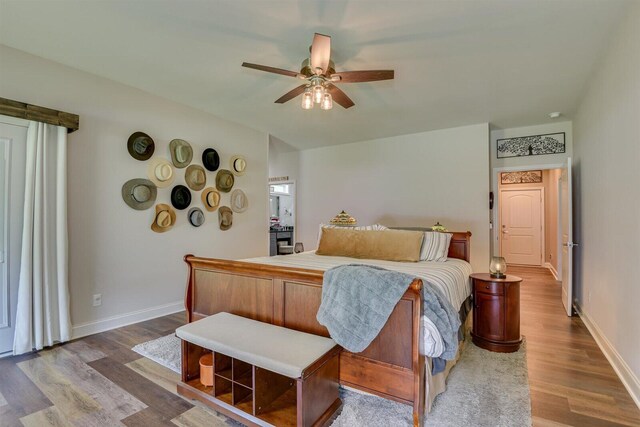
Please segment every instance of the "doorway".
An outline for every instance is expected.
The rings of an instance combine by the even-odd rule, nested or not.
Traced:
[[[271,183],[269,186],[269,209],[270,213],[269,224],[269,252],[270,256],[291,254],[294,250],[295,234],[295,203],[296,191],[294,181],[285,182]]]

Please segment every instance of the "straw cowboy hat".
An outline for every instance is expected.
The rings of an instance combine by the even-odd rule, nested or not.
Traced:
[[[153,140],[150,136],[145,133],[139,131],[132,134],[129,138],[127,142],[127,148],[130,155],[134,158],[141,161],[145,161],[149,159],[153,154],[155,150],[155,144]]]
[[[188,188],[183,185],[177,185],[172,189],[171,196],[171,203],[173,207],[179,210],[183,210],[187,208],[191,203],[191,194]]]
[[[231,192],[231,201],[230,203],[232,211],[237,213],[241,213],[247,210],[248,206],[248,200],[246,195],[241,189],[236,189]]]
[[[169,148],[173,164],[177,168],[183,168],[187,166],[191,163],[193,155],[193,151],[191,145],[187,141],[180,139],[175,139],[170,142]]]
[[[195,191],[200,191],[205,187],[207,178],[205,171],[203,167],[198,165],[191,165],[187,167],[185,174],[185,180],[189,188]]]
[[[230,229],[232,225],[233,219],[233,212],[228,206],[223,206],[218,209],[218,217],[220,229],[224,231]]]
[[[231,190],[233,186],[235,181],[234,176],[230,171],[225,169],[218,170],[216,177],[216,190],[227,193]]]
[[[210,171],[216,171],[219,167],[220,161],[219,155],[215,149],[211,148],[204,149],[202,156],[202,162],[205,168]]]
[[[151,160],[148,167],[147,172],[148,178],[159,188],[165,188],[169,186],[173,183],[175,176],[173,168],[168,160],[161,158],[156,158]]]
[[[246,167],[246,160],[243,156],[237,155],[232,157],[230,163],[230,167],[232,171],[235,175],[240,175],[238,176],[244,175]]]
[[[163,204],[159,204],[155,206],[156,213],[153,222],[151,225],[151,229],[155,232],[161,233],[170,230],[174,225],[176,221],[176,216],[175,212],[169,205]]]
[[[209,187],[203,191],[201,196],[203,204],[206,210],[213,212],[218,208],[220,201],[220,193],[213,188]]]
[[[188,212],[187,216],[190,224],[195,227],[199,227],[205,222],[205,218],[204,214],[201,209],[197,207],[192,207]]]
[[[127,181],[122,188],[122,197],[126,204],[132,208],[138,210],[145,210],[151,207],[155,202],[157,195],[157,188],[150,180],[137,178]]]

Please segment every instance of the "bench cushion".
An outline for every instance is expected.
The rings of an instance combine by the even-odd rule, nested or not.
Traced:
[[[336,345],[332,339],[301,332],[289,329],[227,313],[222,312],[188,324],[177,329],[176,334],[179,338],[197,345],[232,357],[254,365],[291,378],[300,378],[304,370]]]

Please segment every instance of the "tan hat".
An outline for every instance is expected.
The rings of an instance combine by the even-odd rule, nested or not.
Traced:
[[[235,179],[233,174],[228,170],[224,169],[220,169],[217,173],[215,182],[217,190],[222,192],[227,193],[231,190],[234,184]]]
[[[191,165],[187,167],[185,174],[185,180],[189,188],[195,191],[200,191],[205,187],[207,178],[205,171],[203,167],[198,165]]]
[[[161,158],[156,158],[151,160],[148,167],[147,173],[149,178],[156,186],[160,188],[164,188],[169,186],[173,183],[175,176],[173,168],[168,160]]]
[[[176,222],[176,215],[174,210],[169,205],[163,204],[159,204],[155,206],[156,213],[153,222],[151,225],[151,229],[155,232],[161,233],[170,230]]]
[[[220,229],[224,231],[230,229],[232,225],[233,219],[233,212],[228,206],[223,206],[218,209],[218,216]]]
[[[239,175],[244,175],[246,167],[246,160],[243,156],[237,155],[231,158],[230,164],[230,168],[232,172],[236,175],[241,176]]]
[[[193,150],[191,146],[187,141],[180,139],[175,139],[171,141],[169,146],[172,160],[173,163],[176,168],[183,168],[187,166],[191,163],[193,155]]]
[[[204,207],[209,211],[213,212],[218,208],[220,201],[221,196],[219,192],[212,187],[209,187],[202,192],[201,196]]]
[[[232,211],[237,213],[241,213],[247,210],[248,206],[248,200],[246,195],[241,189],[236,189],[231,192],[231,201],[230,203]]]

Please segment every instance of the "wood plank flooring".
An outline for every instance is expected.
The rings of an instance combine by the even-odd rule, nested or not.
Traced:
[[[139,426],[143,427],[168,426],[198,427],[203,426],[239,426],[234,422],[195,402],[184,400],[175,393],[175,386],[179,378],[177,374],[131,351],[133,345],[170,334],[185,321],[184,312],[144,322],[77,340],[36,354],[0,359],[0,427],[25,426]],[[511,267],[508,272],[522,277],[521,302],[522,332],[526,337],[533,420],[535,426],[640,426],[640,413],[579,317],[568,318],[564,313],[560,299],[560,287],[546,269]]]

